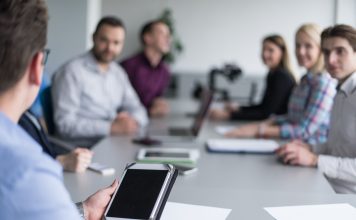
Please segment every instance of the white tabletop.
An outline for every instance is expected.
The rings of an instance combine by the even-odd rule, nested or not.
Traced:
[[[214,130],[215,126],[222,123],[206,121],[200,134],[196,141],[180,143],[166,143],[162,147],[179,147],[200,149],[200,158],[197,165],[199,172],[186,176],[179,176],[172,190],[169,201],[214,206],[233,209],[228,219],[273,219],[264,211],[262,207],[292,205],[315,204],[347,202],[356,206],[356,199],[351,195],[336,195],[325,178],[317,169],[313,168],[286,166],[277,161],[275,155],[230,154],[208,153],[205,148],[205,141],[209,138],[221,137]],[[109,185],[115,177],[120,177],[126,163],[133,162],[141,146],[131,143],[132,137],[122,137],[106,137],[94,147],[94,156],[93,160],[117,169],[114,176],[105,176],[89,171],[81,174],[69,173],[64,173],[64,182],[74,201],[82,200],[99,189]],[[182,114],[163,120],[154,120],[150,126],[157,130],[162,130],[173,124],[188,125],[192,119],[187,118]]]

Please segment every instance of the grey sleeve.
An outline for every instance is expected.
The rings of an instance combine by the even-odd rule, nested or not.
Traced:
[[[325,143],[312,145],[311,148],[312,152],[314,152],[316,154],[325,154],[327,151],[328,145],[326,141]]]
[[[54,120],[56,125],[57,131],[63,136],[71,138],[92,137],[105,136],[110,134],[111,121],[104,120],[98,119],[90,119],[81,117],[77,114],[80,108],[81,96],[81,81],[75,73],[73,68],[67,67],[56,73],[53,79],[52,88],[52,95],[54,111]]]

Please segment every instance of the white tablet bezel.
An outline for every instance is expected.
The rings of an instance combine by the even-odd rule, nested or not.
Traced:
[[[107,214],[116,195],[120,186],[120,185],[125,177],[126,171],[129,169],[151,170],[166,170],[168,171],[160,192],[157,199],[150,216],[148,220],[153,219],[154,219],[156,214],[158,213],[158,209],[164,197],[164,195],[168,188],[170,180],[173,176],[174,172],[174,170],[173,166],[165,164],[141,163],[133,163],[128,165],[124,171],[121,179],[118,186],[113,194],[113,195],[107,207],[104,215],[106,220],[136,220],[132,218],[129,219],[125,218],[113,217],[107,217]]]

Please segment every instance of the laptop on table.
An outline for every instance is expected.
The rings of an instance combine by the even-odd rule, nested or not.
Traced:
[[[213,99],[213,93],[212,91],[208,89],[204,89],[202,95],[200,105],[198,112],[195,117],[191,126],[189,127],[169,127],[168,129],[168,133],[164,135],[152,135],[152,137],[159,139],[163,141],[178,140],[176,141],[183,140],[192,140],[196,138],[198,136],[205,118],[207,115],[211,104]]]

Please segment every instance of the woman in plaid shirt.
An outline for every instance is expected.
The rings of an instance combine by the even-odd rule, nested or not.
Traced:
[[[325,142],[327,137],[329,125],[331,107],[332,107],[334,95],[336,94],[336,81],[331,78],[329,74],[324,72],[324,67],[323,58],[320,47],[320,40],[321,28],[315,24],[305,24],[299,28],[296,34],[296,55],[299,65],[307,69],[307,73],[302,78],[299,85],[295,89],[292,94],[288,106],[288,113],[282,116],[274,117],[259,123],[252,123],[233,130],[226,134],[226,136],[233,137],[261,137],[272,138],[295,139],[300,139],[310,144],[321,143]]]

